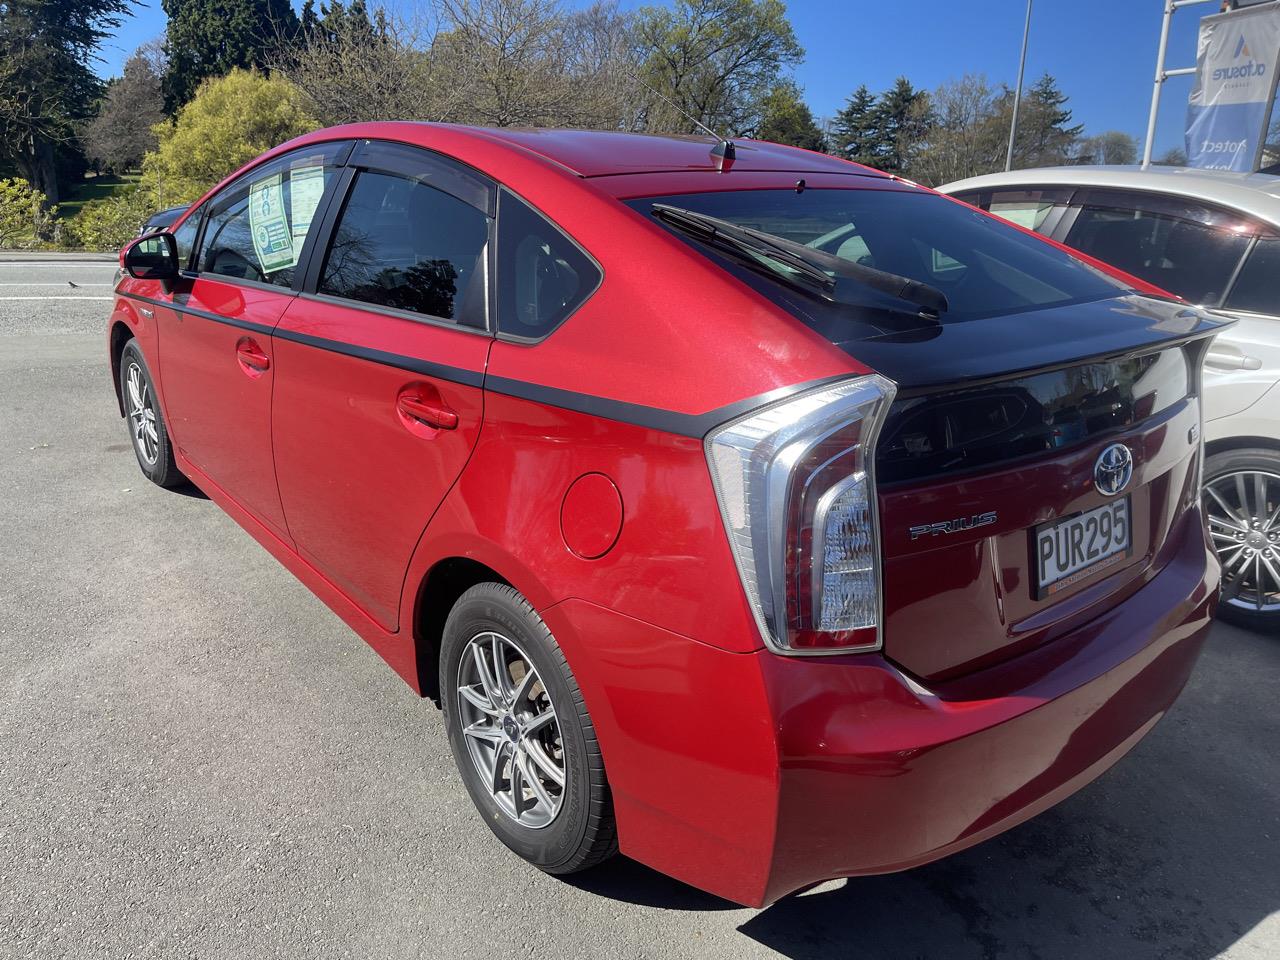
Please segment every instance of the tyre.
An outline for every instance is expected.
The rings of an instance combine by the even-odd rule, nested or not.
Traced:
[[[1240,627],[1280,633],[1280,454],[1267,449],[1249,448],[1221,452],[1208,457],[1205,464],[1204,506],[1212,541],[1222,566],[1219,617]]]
[[[172,488],[185,482],[185,478],[177,468],[151,374],[140,349],[135,340],[130,340],[123,350],[119,366],[120,388],[134,451],[143,474],[154,483],[164,488]]]
[[[485,582],[468,589],[454,606],[445,624],[440,661],[440,686],[446,729],[455,762],[473,802],[494,834],[514,852],[549,874],[567,874],[590,868],[616,853],[617,841],[609,789],[595,732],[577,684],[556,641],[530,604],[513,587]]]

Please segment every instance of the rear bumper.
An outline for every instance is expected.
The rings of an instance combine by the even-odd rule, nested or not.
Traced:
[[[898,871],[948,855],[1012,827],[1071,794],[1117,761],[1162,718],[1186,682],[1207,634],[1216,601],[1217,567],[1194,514],[1184,517],[1181,546],[1163,571],[1125,602],[1086,626],[1022,657],[947,685],[927,688],[878,655],[816,659],[726,653],[575,600],[547,610],[548,625],[561,637],[597,726],[615,799],[622,852],[704,889],[756,907],[828,878]]]

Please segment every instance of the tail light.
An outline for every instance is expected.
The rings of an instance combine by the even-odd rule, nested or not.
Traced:
[[[793,654],[849,653],[879,649],[881,619],[879,537],[874,478],[874,445],[895,391],[894,383],[872,374],[807,392],[761,409],[716,429],[706,439],[706,452],[726,530],[745,591],[766,644],[775,652]]]

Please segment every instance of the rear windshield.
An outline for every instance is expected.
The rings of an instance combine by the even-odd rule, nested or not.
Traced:
[[[649,215],[655,202],[683,208],[782,237],[866,266],[926,283],[944,292],[950,305],[940,320],[950,322],[1113,297],[1127,289],[1110,277],[1041,240],[1026,235],[989,216],[942,197],[924,192],[876,189],[789,189],[728,191],[643,198],[627,201],[634,210]],[[867,306],[887,306],[887,297],[868,288]],[[704,252],[712,249],[694,242]]]

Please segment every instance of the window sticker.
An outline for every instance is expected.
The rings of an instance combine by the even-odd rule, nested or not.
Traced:
[[[324,191],[324,168],[323,163],[294,166],[290,171],[290,208],[291,230],[295,264]]]
[[[251,185],[249,206],[250,228],[255,252],[264,275],[292,266],[296,263],[293,240],[285,214],[281,174],[277,173]]]

